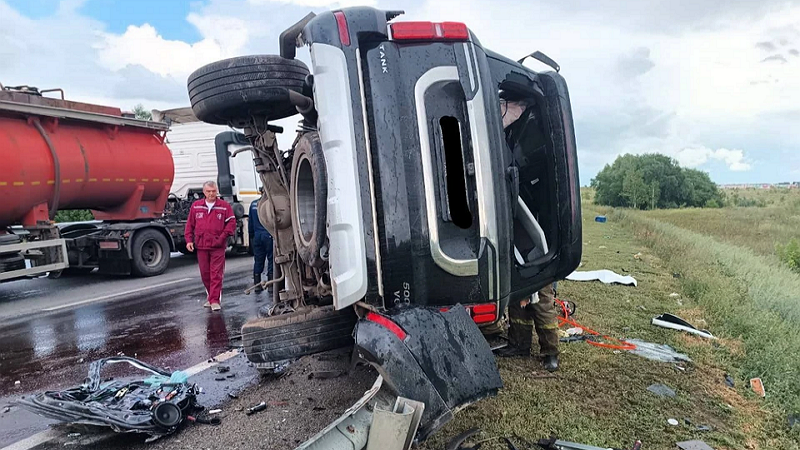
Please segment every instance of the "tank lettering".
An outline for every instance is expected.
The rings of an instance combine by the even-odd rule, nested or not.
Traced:
[[[382,73],[388,73],[388,64],[387,62],[385,48],[383,44],[379,47],[380,53],[379,51],[381,63]]]

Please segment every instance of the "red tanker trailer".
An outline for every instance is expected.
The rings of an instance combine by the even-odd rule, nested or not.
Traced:
[[[174,172],[172,155],[164,140],[168,124],[125,117],[120,109],[63,100],[45,97],[35,87],[0,88],[0,197],[4,199],[0,211],[0,281],[48,272],[56,273],[68,267],[79,270],[99,269],[104,272],[149,276],[161,273],[166,269],[171,251],[176,250],[173,235],[183,232],[162,219]],[[78,224],[59,229],[53,222],[56,212],[65,209],[90,209],[99,222]]]

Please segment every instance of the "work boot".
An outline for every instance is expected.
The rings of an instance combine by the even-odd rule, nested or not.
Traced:
[[[263,289],[261,285],[261,274],[254,274],[253,282],[255,286],[256,284],[255,291],[257,293],[259,293],[263,291]]]
[[[502,357],[530,357],[530,348],[525,349],[510,345],[499,349],[494,352],[497,356]]]
[[[549,372],[554,372],[558,370],[559,366],[559,359],[558,355],[545,355],[543,363],[543,368]]]

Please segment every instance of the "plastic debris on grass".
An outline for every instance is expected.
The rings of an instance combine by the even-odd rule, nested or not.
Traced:
[[[651,385],[647,388],[648,391],[660,397],[667,397],[672,398],[676,396],[676,392],[674,390],[663,384],[658,383]]]
[[[625,341],[636,346],[636,348],[628,351],[634,354],[651,360],[670,363],[679,362],[691,362],[691,359],[686,355],[678,352],[670,346],[665,344],[656,344],[636,339],[630,339]]]
[[[200,389],[194,384],[189,384],[187,374],[179,371],[171,373],[130,357],[113,357],[97,360],[90,365],[88,376],[80,386],[60,391],[48,391],[18,401],[18,404],[44,417],[68,423],[108,427],[119,433],[142,433],[150,435],[149,441],[172,433],[191,415],[204,409],[195,402]],[[130,381],[102,381],[101,370],[106,364],[126,363],[152,374],[149,378]]]
[[[680,449],[685,450],[715,450],[704,442],[696,440],[689,441],[679,442],[676,444]]]
[[[766,397],[765,387],[764,386],[763,381],[759,378],[754,378],[750,380],[750,385],[753,391],[754,392],[759,396],[763,398]]]
[[[655,317],[650,321],[654,326],[658,326],[664,328],[682,331],[702,337],[710,339],[718,339],[707,330],[699,329],[687,321],[673,314],[666,313]]]

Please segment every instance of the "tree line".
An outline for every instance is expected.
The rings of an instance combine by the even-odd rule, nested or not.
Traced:
[[[594,202],[603,205],[641,209],[673,208],[684,207],[721,207],[724,203],[723,195],[707,173],[695,169],[681,168],[677,161],[665,155],[656,154],[631,155],[627,154],[618,157],[613,163],[604,167],[591,182],[591,186],[596,190]]]

